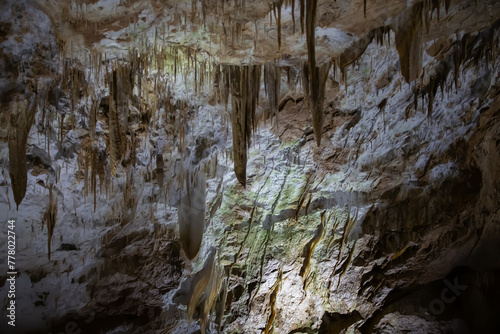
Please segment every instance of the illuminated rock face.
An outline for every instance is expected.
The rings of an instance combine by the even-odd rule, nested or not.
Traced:
[[[498,332],[500,209],[500,67],[499,63],[500,5],[497,1],[280,0],[182,1],[8,1],[0,4],[0,165],[2,169],[0,219],[16,221],[17,329],[19,333],[100,332],[125,333],[303,333]],[[0,249],[7,250],[7,235],[0,237]],[[2,319],[0,333],[13,331]],[[2,306],[9,298],[1,288]]]

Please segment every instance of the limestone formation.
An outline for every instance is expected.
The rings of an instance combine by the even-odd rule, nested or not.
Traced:
[[[500,183],[500,2],[495,0],[335,0],[131,0],[27,1],[5,0],[0,5],[0,213],[7,229],[0,243],[16,276],[16,329],[23,333],[260,333],[500,333],[498,322]],[[0,333],[12,333],[12,327],[3,320]],[[0,305],[10,305],[12,298],[4,293]]]

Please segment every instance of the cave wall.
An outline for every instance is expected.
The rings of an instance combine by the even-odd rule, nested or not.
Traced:
[[[25,333],[67,332],[70,327],[86,333],[214,333],[479,333],[497,332],[500,290],[500,196],[500,68],[498,57],[500,6],[496,1],[320,1],[95,1],[71,2],[33,0],[3,2],[0,17],[0,167],[0,218],[16,220],[18,325],[14,330],[2,320],[2,331]],[[1,305],[7,304],[7,276],[0,274]],[[7,238],[0,238],[0,249],[7,251]]]

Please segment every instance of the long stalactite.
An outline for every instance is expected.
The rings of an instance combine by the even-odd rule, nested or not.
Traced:
[[[37,104],[35,95],[34,94],[25,99],[16,101],[11,103],[8,144],[9,150],[9,171],[14,198],[18,209],[26,194],[27,182],[27,164],[26,155],[28,135],[34,122]]]
[[[119,112],[119,99],[120,93],[118,89],[118,83],[119,77],[116,70],[113,70],[110,76],[110,81],[109,88],[110,86],[109,105],[108,117],[109,135],[109,148],[110,162],[112,175],[115,175],[118,167],[122,160],[125,147],[125,140],[121,122],[121,116]]]
[[[404,11],[402,15],[398,16],[391,28],[395,33],[396,47],[400,57],[400,66],[402,75],[409,84],[420,76],[422,69],[423,54],[422,47],[423,10],[423,3],[418,3]]]
[[[312,115],[313,129],[315,135],[317,146],[320,147],[324,120],[323,105],[325,90],[326,79],[332,62],[327,62],[318,68],[316,65],[315,40],[316,19],[317,11],[317,0],[307,0],[306,9],[306,39],[308,59],[307,66],[303,66],[303,86],[307,97],[308,107]]]
[[[44,222],[47,226],[47,231],[48,237],[47,241],[48,251],[48,258],[50,261],[51,255],[51,244],[54,231],[57,220],[57,212],[58,206],[57,196],[54,196],[53,185],[49,185],[49,200],[43,219]]]
[[[231,117],[233,144],[234,169],[239,182],[246,187],[246,178],[247,150],[250,145],[252,134],[257,125],[257,121],[255,113],[257,106],[259,95],[260,86],[261,66],[259,65],[238,66],[234,65],[226,65],[229,76],[232,106]]]
[[[276,60],[272,62],[269,62],[264,65],[264,80],[265,90],[268,98],[270,115],[271,119],[276,118],[276,124],[278,124],[278,118],[277,120],[279,109],[280,88],[281,76],[281,71],[280,67],[276,64]]]

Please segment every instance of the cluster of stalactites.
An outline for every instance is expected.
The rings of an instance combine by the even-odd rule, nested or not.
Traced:
[[[190,32],[195,33],[202,29],[210,34],[215,34],[220,32],[219,28],[222,27],[223,34],[217,34],[219,44],[230,45],[234,46],[242,41],[244,25],[241,18],[246,11],[246,0],[236,0],[234,1],[220,0],[208,2],[208,0],[192,0],[190,9],[182,9],[176,4],[172,13],[172,19],[168,21],[167,31],[182,31],[185,33]]]
[[[102,187],[104,182],[106,194],[110,194],[110,171],[106,159],[106,152],[103,150],[99,150],[95,140],[88,136],[82,143],[80,153],[77,160],[79,168],[83,171],[84,186],[83,187],[83,195],[87,196],[90,191],[93,195],[94,212],[96,210],[97,204],[97,175],[99,178],[99,189],[102,193]]]
[[[418,100],[420,96],[423,104],[427,95],[427,113],[429,117],[432,115],[434,99],[439,88],[443,96],[446,88],[448,92],[452,89],[453,83],[458,89],[460,71],[466,64],[478,66],[479,62],[483,60],[488,64],[495,61],[498,56],[500,37],[497,32],[500,28],[500,18],[490,26],[475,34],[465,34],[455,42],[448,46],[448,50],[441,50],[444,55],[442,60],[427,72],[427,79],[425,83],[423,77],[415,89],[414,96],[414,109],[418,110]],[[449,73],[452,73],[453,80],[447,85]],[[478,82],[491,80],[488,76],[485,78],[480,78]],[[472,93],[477,94],[477,92]]]
[[[431,56],[440,58],[438,64],[425,73],[422,69],[423,45],[423,34],[429,32],[432,14],[436,11],[438,20],[440,20],[440,10],[444,1],[445,12],[449,10],[451,0],[425,0],[416,3],[409,7],[388,25],[375,28],[361,36],[345,49],[334,62],[341,70],[345,83],[347,66],[353,63],[362,56],[369,44],[376,38],[377,44],[384,44],[385,38],[390,47],[390,31],[394,31],[396,48],[400,58],[400,67],[401,73],[407,83],[417,82],[414,91],[414,109],[418,109],[418,100],[420,96],[423,100],[427,96],[427,115],[432,116],[434,98],[439,88],[444,94],[444,88],[451,89],[451,85],[446,85],[448,74],[452,73],[454,85],[458,87],[458,79],[461,67],[469,60],[473,60],[476,66],[482,59],[488,63],[495,60],[497,56],[496,52],[498,41],[497,31],[500,27],[500,20],[496,21],[481,31],[474,34],[466,33],[461,38],[450,45],[443,45],[442,49],[436,50],[432,48],[428,50]]]
[[[254,20],[255,31],[254,34],[254,46],[257,46],[258,34],[258,29],[257,22],[259,18],[253,16],[247,7],[247,0],[236,0],[232,1],[220,0],[208,4],[206,0],[192,0],[190,10],[185,10],[175,7],[173,17],[168,23],[168,32],[172,28],[176,31],[193,32],[197,32],[202,26],[205,31],[218,37],[218,44],[228,46],[234,47],[244,43],[243,38],[245,26],[245,21],[249,18]],[[277,34],[276,42],[279,50],[281,49],[282,41],[282,12],[283,6],[290,8],[292,21],[292,34],[295,34],[296,28],[296,11],[299,11],[298,19],[301,33],[305,32],[306,11],[306,7],[316,0],[294,0],[272,0],[268,2],[269,8],[268,16],[270,25],[276,24]],[[364,2],[366,14],[366,0]],[[218,29],[222,26],[222,32]]]
[[[69,59],[65,59],[63,66],[62,79],[61,88],[65,91],[70,95],[71,105],[71,111],[73,112],[77,105],[80,98],[80,94],[81,90],[86,90],[84,86],[86,85],[85,78],[85,74],[73,60]]]
[[[256,111],[259,95],[261,79],[261,65],[255,65],[239,66],[233,65],[225,65],[224,71],[228,76],[229,88],[232,103],[231,118],[233,141],[234,165],[234,170],[239,181],[244,187],[246,184],[246,176],[247,150],[250,144],[252,134],[257,125]]]
[[[269,15],[270,19],[270,23],[272,26],[272,22],[273,14],[275,19],[277,27],[277,37],[278,49],[281,49],[281,43],[282,37],[281,28],[282,8],[284,1],[285,0],[275,0],[270,3],[270,10]],[[290,2],[294,9],[294,1],[289,1],[287,1],[287,5]],[[292,11],[294,10],[293,8]]]
[[[300,13],[301,31],[306,33],[308,60],[302,69],[303,89],[313,121],[313,127],[318,147],[320,146],[323,123],[323,104],[326,80],[332,61],[335,65],[334,74],[337,66],[341,69],[344,82],[347,88],[346,67],[356,61],[364,52],[375,37],[379,43],[383,43],[384,35],[388,35],[390,30],[395,31],[396,41],[396,47],[400,56],[401,73],[408,83],[418,79],[422,73],[422,40],[423,28],[428,32],[430,25],[430,18],[435,10],[439,13],[442,0],[426,0],[413,4],[394,20],[392,24],[376,28],[366,33],[356,40],[341,53],[338,58],[320,66],[316,66],[315,49],[315,36],[317,5],[317,0],[300,0]],[[450,0],[444,0],[445,10],[448,11],[450,4]],[[366,1],[364,1],[364,14],[366,18]]]
[[[438,17],[438,21],[440,16],[440,8],[443,1],[439,0],[425,0],[416,3],[406,9],[388,25],[375,28],[359,37],[346,48],[343,51],[334,62],[341,70],[344,82],[346,82],[346,76],[347,66],[353,63],[362,56],[368,46],[375,38],[378,44],[384,44],[385,36],[387,36],[387,40],[390,46],[390,31],[392,30],[395,34],[395,43],[400,59],[400,67],[401,73],[407,83],[413,82],[421,76],[422,72],[422,62],[423,52],[422,47],[424,31],[428,32],[430,27],[430,19],[434,11],[437,11]],[[445,0],[444,3],[445,10],[448,11],[450,4],[450,0]]]

